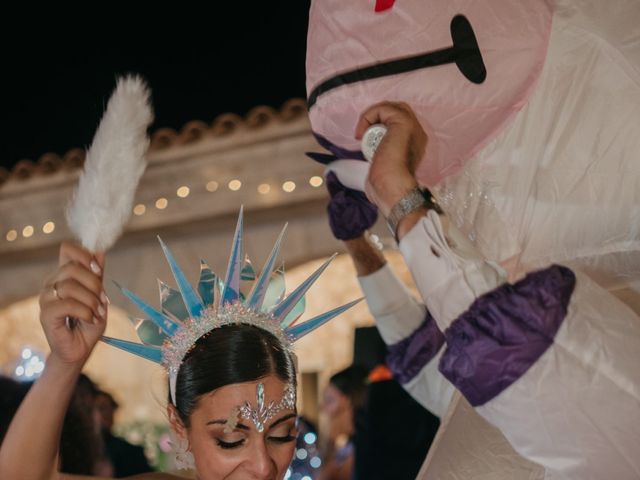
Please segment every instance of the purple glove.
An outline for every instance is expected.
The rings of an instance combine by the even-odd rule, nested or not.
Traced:
[[[367,199],[366,195],[362,192],[348,188],[341,184],[334,172],[329,172],[326,177],[326,183],[331,199],[327,209],[330,227],[335,237],[340,240],[351,240],[359,237],[376,223],[378,215],[378,208]]]

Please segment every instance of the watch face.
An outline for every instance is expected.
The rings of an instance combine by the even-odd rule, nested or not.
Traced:
[[[425,206],[428,208],[429,206],[424,197],[422,192],[419,188],[415,188],[401,199],[391,210],[387,219],[387,223],[397,241],[397,228],[400,220],[421,206]]]
[[[414,189],[402,199],[401,199],[400,203],[402,208],[402,214],[405,215],[409,213],[419,207],[425,204],[425,200],[420,190]]]

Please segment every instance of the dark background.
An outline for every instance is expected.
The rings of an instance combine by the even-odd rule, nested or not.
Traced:
[[[266,2],[218,2],[200,5],[155,4],[154,11],[133,13],[115,4],[95,5],[93,11],[38,12],[36,21],[29,11],[5,16],[1,36],[0,60],[2,84],[0,102],[2,125],[0,165],[10,170],[21,159],[37,160],[45,152],[63,154],[72,148],[88,146],[114,86],[116,76],[126,73],[138,73],[144,76],[151,87],[156,119],[151,130],[168,127],[178,130],[188,121],[199,120],[209,123],[221,113],[231,112],[243,115],[256,105],[267,105],[277,108],[290,98],[305,97],[304,69],[309,0]]]

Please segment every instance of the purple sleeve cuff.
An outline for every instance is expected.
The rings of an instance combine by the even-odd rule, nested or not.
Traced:
[[[438,353],[444,342],[444,337],[438,328],[435,321],[428,312],[426,318],[419,328],[417,329],[408,337],[395,344],[388,346],[387,365],[393,373],[395,379],[403,385],[411,381]]]
[[[546,269],[529,274],[522,280],[513,285],[505,284],[478,298],[469,309],[457,318],[445,332],[446,348],[439,365],[440,372],[456,386],[473,406],[480,406],[491,400],[521,377],[553,343],[556,334],[566,315],[569,302],[575,286],[575,274],[566,267],[554,265]]]
[[[348,240],[360,237],[364,232],[370,228],[376,223],[378,216],[378,210],[376,206],[369,201],[364,193],[348,188],[341,184],[334,172],[329,172],[326,178],[326,183],[331,199],[327,209],[330,227],[335,237],[341,240]]]

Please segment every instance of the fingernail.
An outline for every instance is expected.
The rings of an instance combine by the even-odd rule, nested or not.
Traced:
[[[103,304],[110,304],[110,300],[109,299],[104,291],[102,291],[100,295],[100,298]]]
[[[94,260],[92,260],[90,264],[91,269],[94,273],[98,275],[101,274],[102,271],[100,267],[96,261]]]
[[[99,320],[99,319],[94,316],[93,319],[93,323],[94,325],[98,325],[100,321]]]
[[[76,324],[77,323],[75,319],[69,316],[66,316],[65,319],[65,323],[67,328],[71,329],[75,328]]]
[[[105,318],[106,311],[105,308],[100,305],[97,310],[98,310],[98,315],[99,313],[100,317]]]

